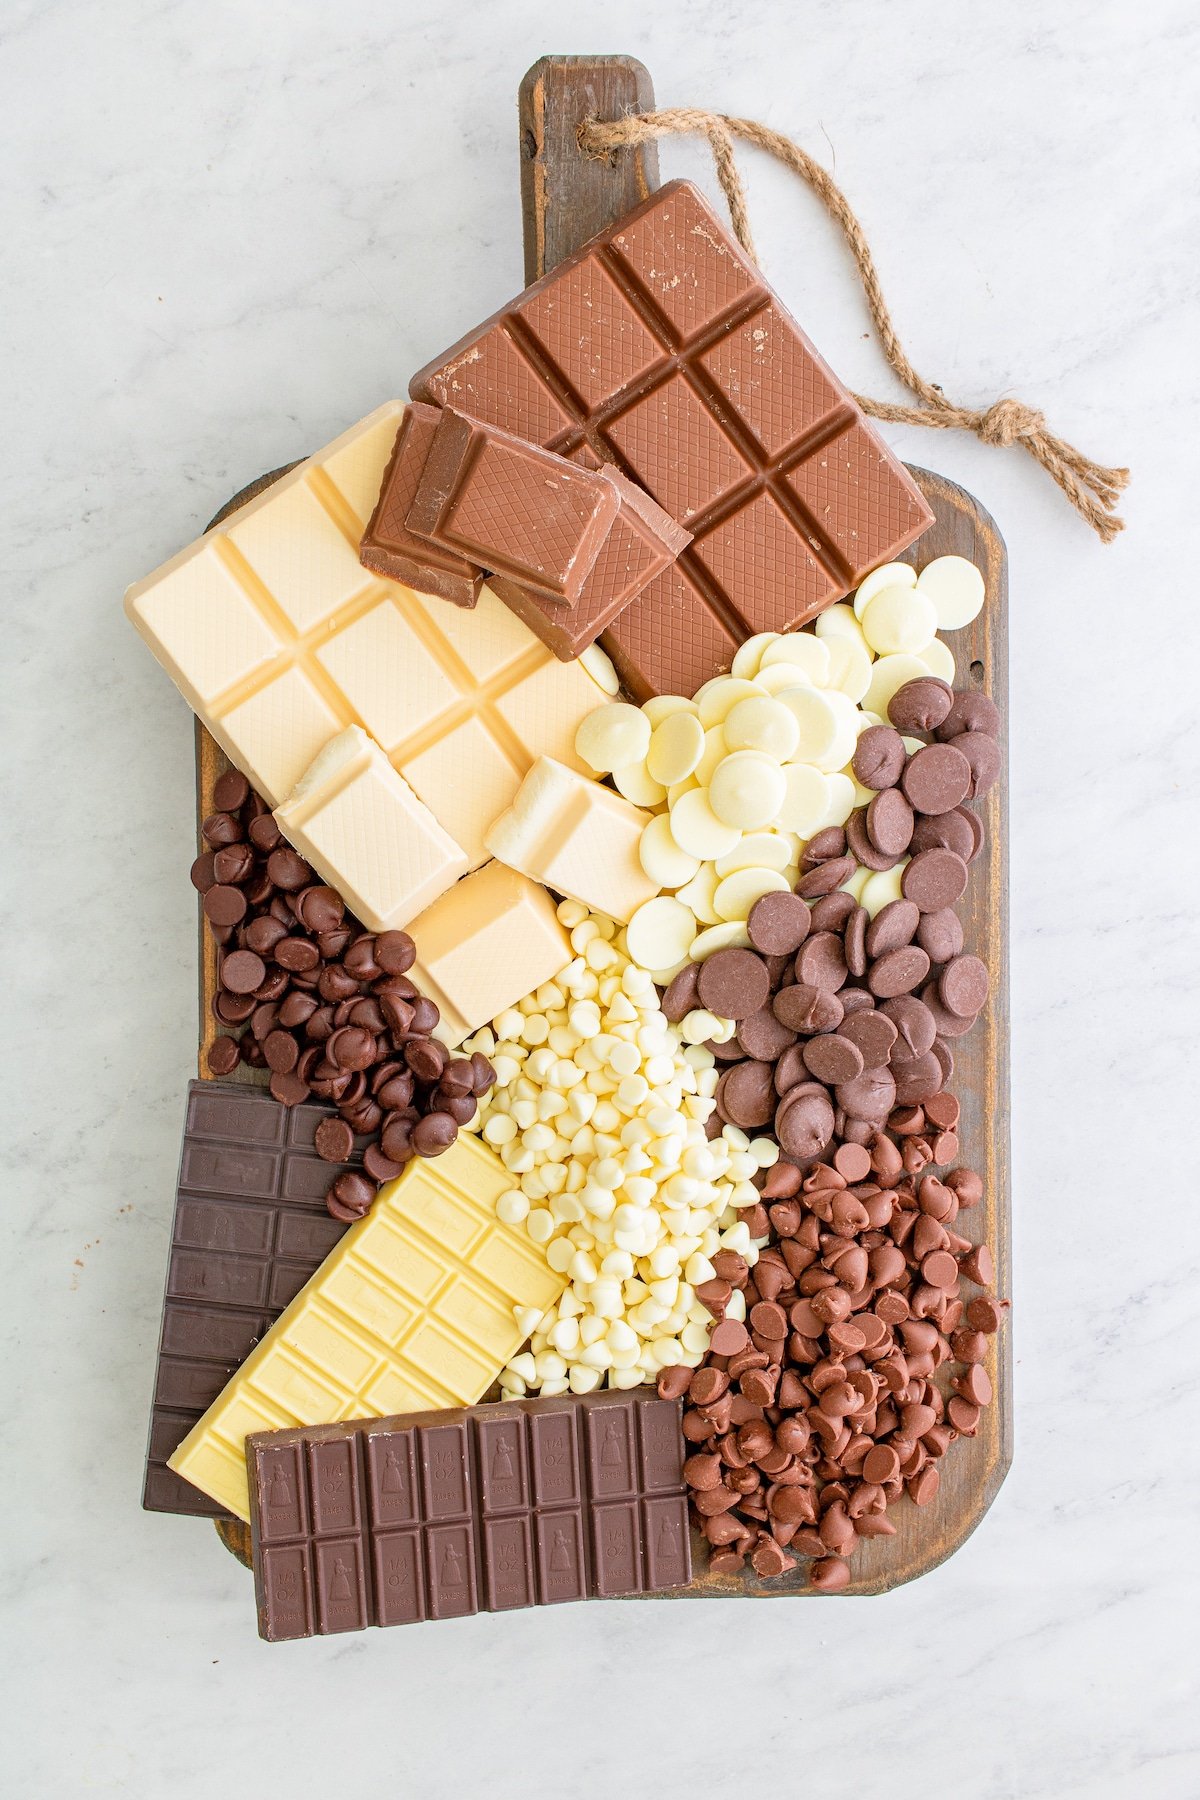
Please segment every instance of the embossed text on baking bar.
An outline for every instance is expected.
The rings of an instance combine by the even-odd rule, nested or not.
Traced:
[[[251,1437],[247,1445],[255,1577],[261,1636],[278,1640],[591,1598],[650,1592],[686,1584],[690,1577],[690,1550],[682,1468],[684,1446],[679,1404],[649,1392],[523,1401]]]

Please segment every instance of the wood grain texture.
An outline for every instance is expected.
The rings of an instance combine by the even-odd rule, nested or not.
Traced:
[[[659,184],[657,147],[653,144],[614,152],[607,158],[588,159],[579,150],[576,133],[589,117],[609,120],[654,108],[654,94],[648,70],[633,57],[546,56],[533,65],[519,89],[520,161],[526,283],[565,259],[591,237],[646,198]]]
[[[649,74],[630,58],[550,58],[532,67],[521,87],[521,161],[527,279],[535,279],[636,203],[658,182],[656,158],[631,169],[628,161],[590,162],[579,151],[574,134],[583,118],[653,108]],[[997,1262],[997,1295],[1010,1295],[1009,1027],[1007,866],[1007,753],[1000,779],[981,807],[988,837],[983,854],[971,865],[968,891],[961,905],[966,949],[982,957],[993,974],[993,994],[975,1029],[957,1043],[952,1089],[962,1104],[962,1161],[976,1167],[984,1178],[984,1202],[957,1222],[964,1235],[990,1244]],[[1012,1460],[1012,1330],[1007,1322],[989,1348],[987,1367],[997,1394],[974,1439],[955,1442],[940,1463],[941,1487],[933,1504],[919,1510],[906,1498],[889,1511],[897,1536],[865,1542],[854,1553],[849,1594],[878,1594],[900,1586],[938,1566],[970,1535],[995,1497]],[[943,554],[965,555],[983,572],[987,598],[981,617],[950,640],[958,665],[957,685],[983,688],[1008,719],[1007,554],[996,524],[968,492],[941,476],[914,467],[913,474],[935,513],[935,523],[903,557],[918,567]],[[712,1576],[705,1569],[705,1550],[696,1539],[696,1580],[669,1598],[816,1597],[806,1581],[804,1561],[786,1578],[767,1582],[748,1571],[733,1577]],[[212,786],[227,760],[200,725],[196,726],[200,818],[212,809]],[[215,952],[201,925],[201,1075],[206,1047],[216,1033],[210,1005],[215,983]],[[249,1529],[239,1521],[217,1521],[218,1536],[239,1560],[250,1566]],[[253,497],[280,474],[280,469],[235,496],[218,519]],[[262,1074],[242,1069],[240,1078],[262,1082]]]

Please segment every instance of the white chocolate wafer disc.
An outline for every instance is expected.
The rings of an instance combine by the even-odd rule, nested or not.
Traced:
[[[731,710],[723,723],[725,742],[730,750],[758,750],[781,762],[788,760],[793,756],[799,736],[799,729],[795,716],[788,707],[765,695],[740,700]]]
[[[963,557],[948,555],[933,560],[922,570],[917,582],[918,589],[929,597],[935,607],[939,629],[949,630],[962,628],[976,618],[984,603],[985,586],[982,574],[974,564]]]
[[[702,862],[711,860],[732,850],[742,835],[740,828],[722,821],[712,809],[707,789],[698,789],[681,796],[670,815],[672,834],[679,846]]]
[[[694,701],[679,695],[658,695],[647,699],[642,705],[641,710],[650,723],[652,730],[657,728],[665,719],[679,713],[696,713],[697,709]]]
[[[870,683],[872,656],[865,642],[843,635],[827,639],[830,656],[830,676],[826,691],[835,690],[842,692],[853,702],[859,702]]]
[[[929,673],[953,687],[956,676],[956,663],[953,653],[947,643],[941,638],[936,636],[919,652],[920,660],[927,665]]]
[[[828,644],[837,638],[847,638],[867,648],[860,623],[851,604],[839,601],[819,614],[814,623],[814,629],[817,636]]]
[[[651,731],[650,722],[638,708],[623,702],[615,701],[598,708],[582,721],[576,733],[575,748],[582,760],[598,773],[610,773],[619,768],[643,761],[649,746]]]
[[[695,876],[683,887],[679,889],[675,897],[688,907],[702,924],[711,925],[720,922],[714,903],[715,889],[719,882],[713,862],[702,862]]]
[[[669,815],[661,814],[651,820],[642,833],[639,842],[639,858],[646,875],[661,888],[677,889],[690,881],[700,867],[700,860],[679,847],[673,836]]]
[[[786,689],[778,698],[794,713],[799,729],[797,743],[791,761],[815,763],[835,746],[841,734],[841,716],[831,695],[812,687],[797,686]]]
[[[645,807],[655,807],[666,801],[666,790],[663,785],[653,780],[647,772],[644,760],[639,760],[612,770],[612,779],[619,792],[634,804]]]
[[[821,769],[828,773],[843,768],[853,755],[858,739],[858,713],[855,704],[837,689],[828,689],[822,694],[832,709],[836,722],[835,738],[829,748],[813,759]]]
[[[754,635],[739,647],[731,661],[731,672],[735,678],[752,680],[758,672],[762,656],[768,646],[773,643],[779,634],[772,632],[763,632]]]
[[[833,826],[843,826],[856,806],[861,803],[856,796],[854,781],[843,772],[832,772],[825,775],[829,791],[829,804],[816,829],[818,830]],[[874,795],[868,794],[868,803]]]
[[[716,725],[705,731],[705,745],[700,759],[692,773],[698,785],[707,788],[717,767],[728,752],[722,725]]]
[[[814,835],[830,805],[829,778],[809,763],[793,763],[784,766],[785,795],[783,803],[778,810],[777,824],[806,840]]]
[[[585,647],[577,659],[582,667],[605,693],[615,697],[619,692],[619,679],[611,659],[598,643],[593,643]]]
[[[698,716],[690,710],[673,712],[654,727],[646,758],[646,767],[650,777],[667,788],[693,773],[705,748],[705,733]]]
[[[756,867],[782,871],[793,858],[798,843],[793,833],[753,832],[745,835],[735,849],[717,859],[715,865],[717,876],[721,879],[741,869]]]
[[[697,695],[697,703],[700,720],[706,730],[721,723],[735,704],[741,699],[754,697],[758,691],[750,681],[738,679],[732,676],[719,676],[704,685]]]
[[[689,908],[678,900],[667,896],[661,896],[644,903],[635,911],[626,929],[626,947],[631,960],[648,970],[659,970],[675,964],[688,955],[696,935],[696,920]]]
[[[877,593],[890,586],[912,587],[916,585],[917,578],[916,571],[909,564],[893,562],[881,566],[868,574],[860,584],[853,601],[853,613],[861,622],[864,610]]]
[[[756,900],[765,893],[775,891],[788,891],[789,885],[781,872],[765,868],[747,867],[732,873],[719,882],[714,895],[714,906],[723,920],[745,920]]]
[[[718,819],[743,831],[760,829],[774,820],[784,799],[785,781],[778,763],[760,751],[738,750],[727,755],[716,768],[708,792],[712,810]]]
[[[827,683],[829,674],[829,660],[827,647],[823,641],[807,631],[785,633],[764,651],[760,664],[760,672],[780,662],[790,663],[803,670],[814,685],[823,686]]]
[[[903,653],[916,654],[936,634],[938,619],[932,599],[918,588],[893,586],[880,590],[866,605],[861,620],[866,641],[878,655]]]
[[[857,902],[861,905],[861,896],[873,872],[860,865],[841,885],[842,890],[851,894]]]
[[[786,689],[797,686],[816,686],[808,678],[807,672],[794,663],[779,662],[760,669],[755,678],[755,686],[760,694],[776,697]]]
[[[748,948],[750,939],[744,922],[733,921],[716,924],[701,932],[693,941],[690,951],[690,960],[702,961],[719,949],[737,947]]]
[[[909,859],[905,858],[893,868],[879,872],[871,872],[858,897],[860,903],[873,918],[885,906],[902,897],[901,890],[902,875]]]
[[[686,792],[698,790],[701,785],[693,774],[676,783],[670,785],[667,792],[667,801],[668,807],[673,808],[679,798]]]
[[[912,654],[896,654],[883,656],[873,665],[871,682],[863,701],[864,709],[873,712],[886,722],[888,706],[893,695],[910,680],[929,675],[927,665]]]

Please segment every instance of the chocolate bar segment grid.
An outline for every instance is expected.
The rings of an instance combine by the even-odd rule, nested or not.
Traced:
[[[793,629],[852,588],[863,574],[910,543],[933,518],[919,491],[694,187],[675,181],[539,282],[413,379],[413,396],[452,406],[582,461],[614,460],[693,534],[693,545],[612,624],[603,642],[638,697],[673,684],[687,693],[730,659],[737,644],[756,631]]]
[[[680,1406],[648,1392],[511,1403],[251,1436],[247,1442],[255,1577],[261,1636],[276,1640],[675,1587],[690,1580],[690,1548],[682,1469]]]
[[[285,1109],[273,1097],[244,1086],[197,1081],[189,1084],[185,1128],[165,1290],[143,1494],[145,1509],[197,1516],[228,1516],[222,1507],[166,1466],[168,1459],[266,1331],[312,1275],[347,1228],[326,1211],[325,1194],[339,1167],[319,1158],[313,1146],[317,1126],[337,1112],[316,1103]]]

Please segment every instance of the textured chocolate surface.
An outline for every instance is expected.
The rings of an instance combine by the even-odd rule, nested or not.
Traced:
[[[268,1094],[240,1085],[193,1081],[190,1086],[167,1274],[143,1496],[145,1509],[201,1516],[224,1516],[218,1504],[164,1465],[259,1340],[317,1268],[346,1229],[326,1211],[325,1193],[339,1166],[319,1158],[313,1146],[317,1126],[337,1116],[333,1108],[313,1103],[287,1109]]]
[[[406,522],[437,428],[440,409],[413,404],[405,409],[374,511],[364,532],[359,553],[362,566],[401,582],[420,593],[436,595],[464,608],[475,606],[482,581],[482,571],[465,558],[412,532]]]
[[[684,1448],[678,1404],[646,1391],[516,1402],[250,1436],[247,1442],[255,1578],[261,1636],[275,1640],[675,1587],[690,1580],[690,1549],[682,1470]]]
[[[440,417],[408,515],[409,529],[491,571],[541,592],[551,604],[574,605],[619,511],[619,494],[608,472],[590,470],[560,458],[515,435],[447,408]]]
[[[563,661],[579,656],[656,577],[671,566],[691,535],[635,483],[614,472],[621,494],[621,508],[576,602],[569,607],[548,603],[538,592],[494,576],[488,585]]]
[[[635,697],[667,691],[688,693],[730,660],[738,643],[756,631],[789,629],[812,617],[918,536],[933,517],[910,476],[881,440],[692,184],[669,184],[420,372],[410,386],[415,398],[454,406],[585,464],[614,461],[693,534],[693,544],[610,625],[603,642]]]

